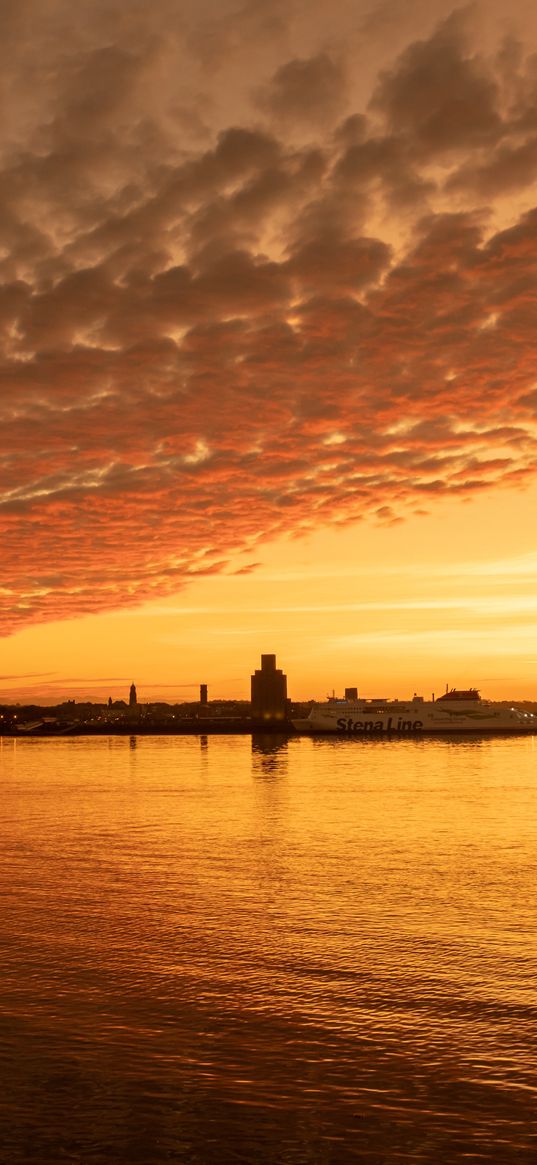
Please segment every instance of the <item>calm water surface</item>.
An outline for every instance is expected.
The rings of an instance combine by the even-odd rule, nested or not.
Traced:
[[[116,1165],[247,1162],[256,1165],[313,1165],[352,1161],[373,1163],[534,1162],[537,1158],[537,738],[441,741],[251,740],[247,737],[0,740],[1,1015],[0,1020],[0,1160],[3,1165],[77,1163]]]

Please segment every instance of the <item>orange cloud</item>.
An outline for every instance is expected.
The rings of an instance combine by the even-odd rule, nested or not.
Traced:
[[[2,158],[4,199],[0,211],[0,375],[4,448],[0,463],[0,519],[2,530],[2,629],[145,601],[175,591],[194,575],[250,569],[237,556],[252,557],[259,541],[314,524],[397,521],[426,497],[460,495],[530,480],[537,467],[535,308],[537,212],[493,203],[509,189],[523,195],[534,174],[535,130],[530,106],[535,87],[531,58],[479,55],[459,16],[449,18],[427,39],[413,42],[374,79],[368,103],[349,112],[351,52],[313,45],[311,55],[265,61],[265,74],[241,97],[244,122],[220,127],[208,141],[212,93],[185,95],[152,17],[138,13],[129,36],[119,40],[119,7],[112,4],[108,16],[70,32],[69,52],[44,71],[22,28],[13,30],[20,68],[28,52],[40,105],[31,89],[19,101],[13,139]],[[283,8],[272,7],[273,50],[281,52]],[[36,41],[47,49],[46,27],[39,25]],[[175,27],[173,43],[181,58],[181,32]],[[505,225],[489,226],[493,209]],[[197,70],[208,65],[200,48]]]

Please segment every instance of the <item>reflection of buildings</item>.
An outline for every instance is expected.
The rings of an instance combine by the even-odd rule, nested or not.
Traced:
[[[281,670],[276,668],[276,656],[271,654],[262,654],[261,659],[261,669],[257,669],[251,678],[251,712],[252,718],[259,718],[267,721],[284,720],[286,716],[287,702],[287,677]]]
[[[279,778],[287,775],[289,735],[276,732],[266,733],[252,733],[252,775],[257,778]]]

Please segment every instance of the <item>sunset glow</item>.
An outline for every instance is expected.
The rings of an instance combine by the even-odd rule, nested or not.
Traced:
[[[276,652],[293,698],[321,697],[355,683],[365,695],[404,696],[475,684],[491,699],[537,699],[537,344],[537,16],[531,3],[483,3],[450,11],[437,1],[330,3],[290,0],[121,3],[30,3],[12,9],[2,47],[5,118],[0,246],[2,631],[1,701],[123,697],[134,678],[141,701],[194,699],[200,681],[208,684],[210,698],[245,698],[261,652]]]

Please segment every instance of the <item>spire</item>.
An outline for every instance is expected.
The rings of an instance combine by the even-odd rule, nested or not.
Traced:
[[[136,688],[134,682],[131,684],[129,696],[129,706],[132,707],[137,705],[137,695]]]

